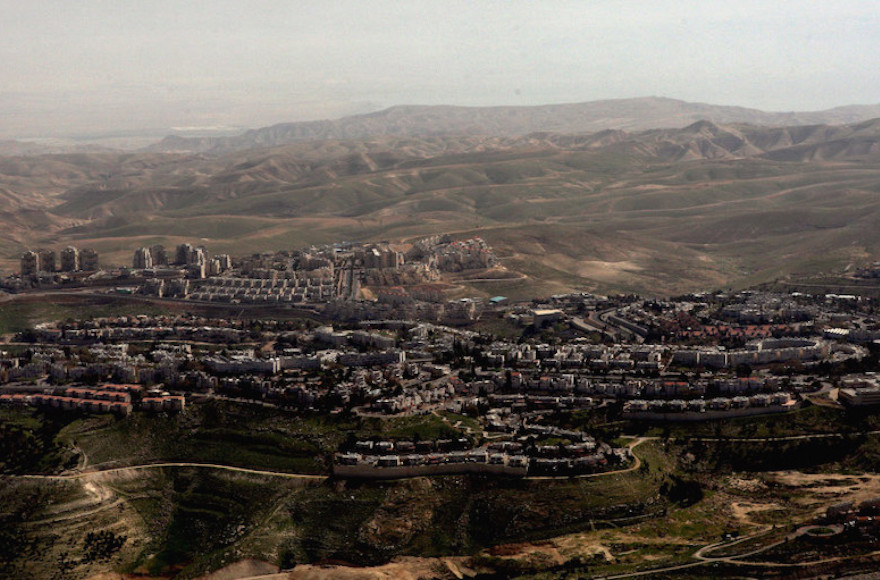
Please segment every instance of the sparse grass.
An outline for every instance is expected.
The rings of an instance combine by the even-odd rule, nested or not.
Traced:
[[[439,414],[452,424],[460,423],[459,429],[470,429],[477,432],[481,431],[482,427],[480,423],[476,418],[446,411],[441,411]]]
[[[293,417],[284,419],[258,408],[235,411],[223,404],[192,405],[184,415],[143,414],[139,412],[121,420],[110,416],[86,418],[72,423],[63,430],[60,437],[63,441],[75,441],[87,454],[91,465],[122,465],[162,461],[188,461],[225,464],[258,469],[313,473],[320,473],[326,468],[317,460],[335,449],[343,435],[334,432],[325,420]]]
[[[452,427],[453,420],[448,423],[438,416],[433,414],[426,414],[417,416],[371,419],[363,421],[357,433],[358,437],[367,438],[373,437],[408,440],[416,439],[425,440],[431,440],[457,438],[465,435],[464,429],[457,429]]]
[[[664,436],[683,439],[704,437],[709,438],[749,438],[786,437],[803,435],[847,432],[854,433],[880,428],[880,418],[869,415],[860,415],[840,409],[812,405],[787,413],[761,415],[718,421],[708,421],[685,424],[670,423],[662,426],[654,425],[646,434],[656,436]],[[651,424],[641,424],[643,428]]]
[[[0,303],[0,334],[18,332],[32,328],[37,323],[49,321],[61,321],[71,318],[86,320],[93,318],[143,314],[152,315],[166,312],[166,308],[148,303],[128,301],[111,296],[103,297],[84,297],[72,295],[58,295],[47,299],[43,296],[38,300],[24,295],[11,301]]]
[[[522,335],[523,329],[522,327],[505,318],[503,314],[489,313],[483,315],[479,321],[473,325],[472,330],[476,332],[480,332],[490,334],[501,339],[515,339]]]
[[[69,448],[59,441],[58,434],[67,422],[63,415],[49,411],[43,412],[27,408],[5,408],[0,416],[0,443],[2,447],[0,454],[0,473],[51,473],[76,463],[76,458]]]
[[[508,146],[474,138],[445,138],[305,143],[214,158],[154,155],[99,155],[58,158],[7,169],[22,180],[19,187],[41,193],[50,175],[54,187],[68,191],[63,200],[40,194],[56,215],[81,218],[98,213],[106,218],[60,231],[39,211],[17,217],[21,236],[29,246],[58,246],[73,241],[94,246],[111,260],[128,260],[133,240],[173,243],[201,237],[215,251],[243,252],[294,247],[343,239],[392,238],[462,230],[485,234],[514,267],[523,268],[531,278],[519,285],[498,286],[498,292],[517,297],[583,287],[607,290],[670,292],[762,282],[799,271],[838,270],[854,256],[878,252],[880,244],[874,225],[880,208],[875,160],[795,163],[765,159],[681,161],[616,145],[601,147]],[[19,243],[7,245],[6,264],[13,269]],[[127,176],[124,184],[106,176],[121,171]],[[533,239],[541,239],[544,249],[526,250]],[[608,272],[596,264],[612,265]]]
[[[195,469],[167,468],[137,479],[120,481],[114,484],[122,495],[130,501],[148,526],[151,540],[126,569],[154,574],[181,573],[187,576],[201,574],[251,554],[248,539],[276,511],[278,504],[299,491],[301,484],[280,480],[273,480],[242,474],[228,474]]]
[[[749,494],[732,495],[722,486],[719,490],[705,489],[701,500],[682,508],[658,492],[677,470],[676,449],[654,440],[641,443],[634,452],[645,462],[640,470],[588,479],[534,481],[480,476],[451,476],[382,482],[334,481],[311,485],[242,474],[229,474],[196,469],[166,468],[123,477],[111,483],[119,496],[136,511],[148,544],[139,544],[137,554],[127,556],[126,570],[157,574],[173,570],[194,575],[245,557],[277,559],[283,554],[297,562],[337,559],[360,564],[379,564],[398,554],[433,556],[470,553],[504,542],[538,542],[571,533],[583,540],[552,539],[569,561],[561,567],[536,555],[524,572],[609,574],[691,561],[692,552],[730,530],[749,533],[755,525],[743,525],[730,512],[728,503]],[[347,423],[274,416],[254,408],[230,417],[200,411],[198,420],[209,437],[196,439],[199,446],[210,440],[222,441],[232,456],[252,463],[256,456],[271,455],[264,447],[283,446],[290,441],[282,432],[294,433],[320,447],[342,436],[328,438],[335,428],[345,425],[383,436],[410,435],[416,430],[433,430],[446,423],[435,416]],[[97,455],[133,451],[121,443],[130,437],[153,450],[162,449],[155,438],[182,418],[134,417],[123,438],[121,423],[104,416],[77,420],[64,434]],[[790,489],[776,486],[762,493],[763,500],[790,506]],[[615,556],[614,564],[592,558],[590,551],[595,544],[607,546]],[[777,521],[770,511],[753,514],[758,523]],[[142,422],[159,418],[159,427],[150,430]],[[448,421],[473,421],[467,417],[445,414]],[[799,518],[814,508],[807,506]]]

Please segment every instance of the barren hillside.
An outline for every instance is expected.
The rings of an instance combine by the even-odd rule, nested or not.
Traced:
[[[303,141],[361,139],[379,136],[420,137],[468,135],[519,136],[535,132],[581,133],[608,130],[641,131],[656,128],[681,128],[704,119],[718,124],[745,123],[766,126],[784,126],[852,123],[880,116],[880,105],[842,107],[818,112],[768,112],[746,108],[693,103],[668,98],[649,97],[525,107],[398,106],[373,113],[323,121],[286,123],[249,131],[239,136],[215,138],[196,138],[170,137],[151,147],[152,151],[181,151],[222,153],[259,147],[270,147]]]
[[[8,234],[1,249],[11,270],[18,252],[29,246],[95,245],[110,260],[127,263],[135,246],[197,238],[214,251],[250,252],[344,239],[401,239],[443,230],[484,236],[497,247],[509,266],[529,274],[526,290],[549,291],[574,287],[671,292],[770,279],[787,273],[835,268],[880,252],[880,172],[880,121],[776,128],[699,121],[682,128],[629,132],[618,130],[584,134],[538,132],[516,137],[442,136],[426,138],[398,137],[304,142],[217,155],[153,153],[55,155],[0,158],[0,192]],[[500,284],[486,291],[517,292]]]

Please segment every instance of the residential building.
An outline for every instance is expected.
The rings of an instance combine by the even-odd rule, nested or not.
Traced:
[[[40,270],[40,257],[38,253],[33,251],[28,251],[22,254],[20,262],[21,277],[35,277]]]
[[[81,270],[89,272],[90,271],[97,271],[99,268],[99,261],[98,254],[93,248],[86,248],[80,251],[80,266]]]
[[[150,248],[146,247],[140,247],[135,251],[132,264],[133,268],[139,270],[151,268],[153,267],[153,262]]]
[[[39,271],[44,272],[55,272],[56,268],[56,253],[52,250],[40,249],[38,251],[40,260],[39,261]]]
[[[80,254],[78,249],[73,246],[69,246],[60,252],[60,269],[64,272],[73,272],[80,269]]]

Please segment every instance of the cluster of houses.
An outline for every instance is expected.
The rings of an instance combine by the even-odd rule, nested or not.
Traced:
[[[443,475],[473,473],[499,474],[517,476],[524,476],[528,474],[529,458],[519,455],[507,455],[502,453],[490,454],[478,451],[463,452],[438,453],[427,455],[409,455],[365,456],[357,454],[338,454],[333,465],[334,475],[346,477],[357,477],[387,479],[401,477],[411,477],[427,475]]]
[[[842,337],[815,338],[820,333],[798,328],[802,336],[771,337],[712,346],[685,347],[673,342],[646,344],[613,343],[617,338],[576,337],[575,328],[547,337],[539,327],[515,340],[502,340],[464,328],[437,325],[421,320],[371,318],[346,329],[269,320],[247,325],[238,320],[143,317],[41,325],[30,336],[43,343],[16,357],[0,357],[0,381],[21,381],[0,395],[1,403],[97,412],[184,411],[185,397],[148,388],[158,384],[173,392],[199,392],[199,396],[257,400],[266,405],[292,406],[303,410],[368,414],[410,414],[449,411],[475,416],[481,436],[497,442],[474,449],[468,440],[432,441],[361,441],[334,457],[334,474],[346,476],[385,478],[432,474],[491,473],[518,476],[570,476],[606,470],[629,462],[629,452],[593,440],[583,432],[546,424],[552,414],[600,408],[622,419],[669,421],[701,420],[790,411],[799,407],[801,390],[820,389],[818,377],[803,370],[796,376],[775,376],[772,363],[828,361],[839,355],[858,357],[868,352],[865,348],[841,344]],[[407,257],[386,246],[353,245],[301,255],[254,257],[249,277],[219,277],[203,286],[234,291],[282,292],[312,287],[311,281],[330,278],[284,270],[288,266],[312,271],[399,270]],[[689,307],[629,299],[607,320],[631,334],[648,336],[665,312],[684,323],[710,308],[692,300]],[[473,260],[489,260],[480,241],[457,244],[439,239],[416,245],[434,267],[462,268]],[[840,379],[839,401],[852,406],[880,404],[880,381],[868,374]],[[565,321],[567,308],[579,309],[588,302],[598,307],[600,300],[584,294],[555,297],[549,308],[526,308],[533,320],[536,315],[554,323]],[[794,321],[804,317],[790,303],[781,300],[773,314]],[[394,296],[367,306],[407,309],[427,302],[394,302]],[[749,308],[719,309],[715,315],[738,319]],[[807,309],[812,320],[829,314]],[[333,304],[357,306],[360,302],[336,300]],[[475,302],[457,302],[461,308],[472,308]],[[286,265],[272,275],[276,261]],[[43,380],[62,386],[44,387]],[[102,384],[85,388],[79,383]]]
[[[37,341],[43,343],[82,343],[89,344],[98,342],[139,341],[191,341],[235,344],[245,339],[248,333],[236,326],[235,321],[210,321],[193,317],[139,317],[124,317],[102,318],[76,323],[66,323],[62,325],[41,324],[34,327],[33,334]]]
[[[599,371],[610,370],[636,370],[655,371],[664,369],[663,356],[668,349],[659,345],[651,346],[627,345],[607,345],[578,342],[557,345],[543,344],[516,344],[498,342],[489,346],[486,354],[488,366],[499,367],[529,368],[537,366],[550,369],[582,369]]]
[[[343,367],[369,367],[396,364],[405,362],[406,356],[404,351],[397,349],[386,351],[356,352],[336,352],[324,353],[315,356],[267,357],[257,357],[247,352],[225,356],[210,356],[202,359],[205,365],[215,373],[220,374],[253,374],[274,375],[286,369],[320,368],[325,365],[337,364]]]
[[[584,409],[592,407],[596,402],[592,397],[518,394],[491,394],[487,396],[488,403],[494,407],[508,407],[515,411],[544,410],[557,409],[561,410],[572,409]]]
[[[729,418],[760,414],[787,412],[799,407],[800,403],[787,392],[765,393],[750,396],[720,397],[709,399],[695,399],[649,400],[639,399],[628,401],[623,405],[623,417],[631,419],[683,421]]]
[[[412,320],[458,324],[465,324],[479,320],[484,308],[482,301],[473,299],[464,299],[438,302],[421,300],[414,297],[411,291],[396,287],[388,287],[377,292],[377,300],[338,300],[324,305],[324,312],[329,318],[346,321],[382,320]]]
[[[646,401],[650,409],[629,405],[628,411],[673,421],[689,413],[706,419],[714,414],[745,414],[795,408],[786,402],[767,402],[763,396],[798,392],[800,377],[775,377],[772,368],[739,369],[740,362],[759,367],[782,361],[829,360],[839,356],[863,356],[867,349],[813,336],[761,339],[740,348],[707,347],[685,348],[672,343],[637,344],[615,343],[571,334],[543,343],[535,332],[518,340],[499,340],[470,330],[415,320],[369,319],[343,330],[332,326],[313,328],[263,320],[258,327],[234,320],[139,316],[39,326],[32,334],[39,343],[25,356],[0,359],[0,382],[48,380],[54,384],[116,382],[165,385],[166,389],[255,398],[271,403],[313,409],[333,409],[392,414],[424,413],[436,410],[473,413],[477,408],[486,429],[508,432],[521,428],[525,414],[593,408],[614,401]],[[256,265],[281,262],[317,270],[355,259],[359,267],[400,268],[400,255],[391,250],[353,245],[333,251],[349,258],[333,261],[320,252],[294,256],[259,258],[250,273],[261,278],[222,278],[230,287],[259,280],[261,288],[276,287],[279,282],[295,280],[283,271],[273,278]],[[551,303],[524,310],[551,310],[564,317],[563,309],[579,309],[588,302],[597,307],[618,307],[618,312],[642,311],[656,319],[667,311],[684,320],[706,306],[697,301],[639,302],[632,296],[613,300],[580,294],[554,297]],[[870,385],[843,385],[839,400],[852,405],[872,404],[880,398]],[[275,351],[258,353],[254,345],[276,344]],[[126,343],[144,342],[129,354]],[[676,409],[679,402],[694,408]],[[435,240],[425,247],[445,245]],[[210,343],[190,348],[196,342]]]
[[[420,263],[408,263],[395,268],[380,268],[366,269],[360,272],[360,278],[363,285],[373,287],[407,287],[413,289],[439,281],[441,274],[437,269],[428,264]],[[407,294],[414,299],[422,298],[418,291]],[[431,297],[427,297],[428,301],[438,301]]]
[[[853,275],[858,278],[865,278],[869,279],[876,278],[880,277],[880,262],[874,262],[867,266],[858,267]]]
[[[700,330],[701,325],[695,316],[702,319],[713,318],[717,321],[727,321],[744,327],[755,328],[755,325],[772,325],[773,330],[781,331],[786,329],[788,323],[801,323],[820,319],[826,313],[821,300],[798,293],[784,294],[765,292],[744,291],[737,294],[693,295],[684,299],[659,301],[655,300],[639,301],[617,308],[615,315],[643,328],[669,327],[664,322],[671,320],[690,320],[690,330]],[[689,329],[676,325],[671,328],[676,331]],[[737,327],[730,327],[731,332]]]
[[[437,267],[442,271],[459,271],[473,269],[484,269],[489,268],[497,263],[497,259],[491,247],[481,238],[477,237],[461,241],[443,240],[430,249],[431,256],[436,260]]]
[[[430,283],[440,281],[441,273],[490,268],[498,263],[490,246],[480,238],[457,241],[448,236],[434,236],[414,242],[406,253],[386,242],[365,244],[352,242],[235,257],[224,254],[211,257],[205,247],[185,243],[167,251],[161,244],[135,250],[131,268],[116,268],[99,279],[79,277],[75,280],[48,278],[45,284],[75,286],[105,286],[111,279],[130,285],[117,290],[126,293],[140,292],[147,295],[212,302],[286,306],[297,304],[328,307],[329,313],[342,319],[393,318],[404,317],[423,320],[469,322],[480,316],[479,301],[444,301],[441,290]],[[26,252],[22,259],[23,276],[6,279],[2,286],[17,291],[30,287],[20,280],[54,270],[54,253],[50,251]],[[90,254],[92,268],[96,270],[97,256]],[[75,259],[65,270],[78,270]],[[75,249],[68,248],[67,252],[74,258],[78,255]]]
[[[813,361],[825,359],[831,351],[831,344],[823,339],[800,338],[769,338],[749,343],[744,349],[726,350],[714,348],[677,349],[673,351],[671,363],[679,366],[718,368],[731,368],[741,365],[758,365],[791,361]]]
[[[198,289],[188,294],[190,299],[204,301],[234,303],[323,303],[333,300],[337,294],[337,283],[332,276],[318,276],[311,272],[300,274],[293,272],[286,272],[284,277],[273,279],[226,277],[209,278],[199,285]]]
[[[840,387],[838,391],[838,401],[848,406],[855,407],[880,405],[880,378],[876,373],[872,372],[861,375],[849,376],[845,377],[840,380]]]
[[[488,268],[498,262],[487,243],[479,238],[454,242],[446,236],[421,240],[406,254],[385,243],[363,244],[351,242],[303,249],[293,252],[278,252],[235,258],[224,255],[222,260],[208,260],[205,248],[196,248],[203,256],[193,264],[200,267],[198,275],[186,275],[186,285],[171,292],[168,285],[182,276],[182,272],[172,271],[166,275],[151,268],[150,248],[140,248],[135,254],[134,267],[144,278],[140,287],[145,294],[180,297],[201,301],[248,304],[328,304],[338,300],[359,302],[357,309],[365,312],[368,301],[362,300],[361,291],[366,286],[379,288],[378,298],[388,306],[401,307],[393,292],[389,294],[381,289],[405,286],[414,287],[439,280],[441,271],[454,271]],[[429,309],[438,310],[440,318],[460,315],[454,306],[436,304]],[[402,290],[407,306],[421,305],[422,295]],[[433,302],[441,302],[432,294]]]
[[[150,411],[171,411],[182,412],[185,407],[185,397],[161,392],[149,391],[145,393],[142,386],[126,384],[105,384],[95,388],[81,387],[72,387],[51,390],[43,393],[13,393],[0,395],[0,404],[16,406],[29,406],[54,408],[64,410],[75,410],[93,413],[114,413],[125,417],[135,409]]]
[[[33,380],[47,375],[54,383],[107,381],[165,384],[166,388],[256,396],[271,402],[305,408],[323,408],[325,399],[341,406],[353,401],[369,412],[392,414],[420,413],[438,409],[460,412],[487,403],[500,409],[483,417],[489,430],[515,431],[521,412],[573,410],[620,399],[689,399],[773,393],[783,388],[771,374],[743,377],[714,374],[677,379],[661,371],[634,377],[606,371],[608,365],[636,371],[636,365],[665,368],[673,347],[661,345],[592,344],[578,340],[553,344],[496,341],[488,343],[473,331],[411,321],[367,320],[360,329],[340,330],[331,326],[275,333],[286,345],[271,354],[257,354],[254,348],[211,350],[194,359],[189,339],[230,345],[257,337],[240,322],[185,318],[153,318],[143,316],[38,327],[40,338],[57,344],[88,343],[68,355],[59,348],[41,347],[25,362],[0,360],[0,381]],[[126,343],[94,344],[109,337],[184,338],[175,342],[155,342],[148,353],[128,355]],[[466,355],[456,364],[473,368],[466,380],[460,380],[454,367],[427,363],[456,350]],[[774,348],[808,348],[812,342],[766,341],[761,351],[770,352]],[[328,382],[309,378],[317,373],[335,369],[347,369],[346,378]],[[88,350],[88,358],[75,356],[82,348]],[[186,362],[196,363],[196,368],[183,369]],[[259,332],[272,333],[270,324]],[[376,379],[374,369],[383,368]]]
[[[648,398],[669,398],[738,395],[762,392],[775,392],[781,389],[779,377],[769,376],[731,377],[727,376],[713,376],[684,380],[680,378],[628,378],[616,377],[600,378],[568,373],[555,374],[542,372],[516,371],[483,373],[484,378],[467,382],[460,381],[455,384],[457,393],[474,395],[482,393],[490,396],[500,393],[547,393],[556,399],[574,396],[575,399],[594,397],[617,399]]]
[[[403,388],[399,395],[383,396],[371,402],[369,407],[371,411],[380,413],[393,414],[406,413],[429,406],[446,406],[445,404],[455,398],[455,389],[453,384],[442,384],[432,387],[415,387]]]
[[[655,340],[661,338],[669,342],[687,342],[710,345],[720,340],[740,347],[745,341],[772,338],[805,336],[825,332],[825,338],[860,343],[868,342],[880,338],[880,326],[872,314],[871,300],[856,295],[830,294],[811,295],[795,292],[786,294],[766,292],[743,291],[735,294],[720,293],[691,295],[674,300],[638,300],[615,304],[604,313],[604,320],[627,335],[631,333],[645,337],[648,332]],[[707,353],[709,365],[719,368],[723,365],[734,366],[742,361],[753,365],[753,361],[725,360],[710,349]],[[607,300],[592,307],[598,308],[611,305]],[[757,364],[764,364],[769,361],[758,359]],[[743,350],[756,350],[754,345]]]
[[[94,345],[86,349],[78,356],[53,346],[44,346],[33,350],[24,357],[0,356],[0,383],[38,380],[42,378],[48,378],[57,384],[64,382],[94,382],[111,380],[116,382],[129,383],[137,382],[138,365],[146,362],[143,356],[132,357],[127,354],[127,343],[112,345]]]
[[[880,541],[880,498],[871,498],[857,503],[850,501],[841,502],[830,506],[826,509],[824,516],[817,518],[817,522],[833,533],[854,533],[858,536],[866,537],[874,542]]]
[[[627,448],[614,448],[587,437],[583,442],[564,445],[527,446],[515,441],[495,442],[476,449],[468,449],[469,443],[466,439],[433,441],[358,441],[352,451],[334,455],[334,475],[383,479],[427,475],[475,473],[489,473],[523,477],[528,475],[565,476],[593,473],[604,470],[611,466],[624,464],[632,458]]]
[[[407,258],[420,260],[446,272],[456,272],[464,270],[489,268],[497,264],[498,260],[492,249],[486,241],[479,237],[463,240],[454,240],[448,235],[438,235],[425,238],[415,241],[412,248],[407,254]]]

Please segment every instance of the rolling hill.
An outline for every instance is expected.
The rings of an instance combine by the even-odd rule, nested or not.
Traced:
[[[111,260],[126,264],[137,245],[199,240],[212,250],[237,253],[288,248],[343,239],[402,239],[435,232],[481,235],[495,245],[509,267],[529,274],[527,281],[486,286],[485,291],[521,295],[579,288],[667,293],[765,281],[790,273],[833,269],[880,254],[880,121],[771,127],[700,120],[681,128],[585,133],[534,132],[517,136],[458,135],[310,141],[224,153],[106,153],[0,158],[0,192],[10,233],[2,249],[8,268],[15,268],[16,253],[27,246],[93,245]]]

